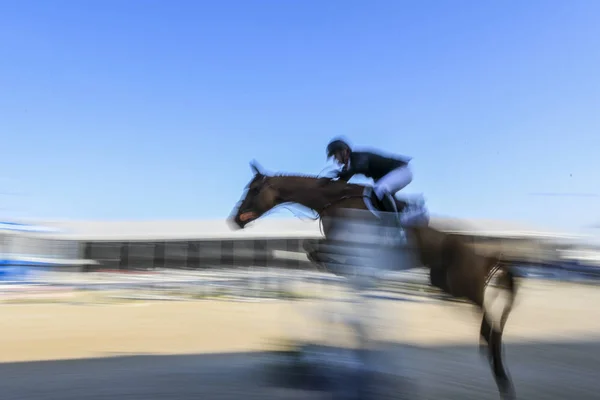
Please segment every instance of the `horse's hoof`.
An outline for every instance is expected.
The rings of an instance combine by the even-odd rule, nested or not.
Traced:
[[[502,400],[516,400],[516,397],[517,398],[515,389],[512,383],[509,379],[503,379],[498,382],[498,388],[500,392],[500,396]]]
[[[479,345],[479,352],[480,356],[486,360],[487,362],[491,364],[492,363],[492,359],[487,343],[483,342],[482,341]]]
[[[486,345],[482,343],[480,345],[479,343],[479,348],[478,348],[480,356],[483,357],[487,357],[488,355],[488,350],[487,345]]]
[[[513,387],[511,385],[511,387],[504,390],[500,392],[502,400],[516,400],[517,398],[516,393]]]

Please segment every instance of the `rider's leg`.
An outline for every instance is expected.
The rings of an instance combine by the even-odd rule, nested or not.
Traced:
[[[387,211],[395,211],[395,203],[393,197],[395,193],[407,186],[412,180],[412,172],[408,166],[404,166],[393,170],[379,180],[374,186],[374,191],[378,198],[384,205]]]
[[[384,211],[389,212],[397,213],[398,212],[394,198],[394,197],[391,193],[387,192],[383,194],[383,199],[381,199],[381,203],[384,209]]]

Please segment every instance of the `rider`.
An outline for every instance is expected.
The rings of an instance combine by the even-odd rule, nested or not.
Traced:
[[[385,211],[393,212],[397,211],[394,199],[395,193],[407,186],[412,180],[412,173],[408,164],[412,158],[399,156],[393,157],[381,155],[366,151],[353,151],[348,143],[341,139],[334,139],[327,145],[327,159],[334,157],[338,164],[343,165],[342,169],[338,171],[337,176],[340,180],[347,181],[356,174],[361,174],[374,180],[374,191],[378,199],[381,201]]]

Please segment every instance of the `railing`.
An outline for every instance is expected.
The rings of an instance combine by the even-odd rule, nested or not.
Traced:
[[[193,300],[212,299],[246,301],[282,300],[296,298],[320,298],[326,295],[332,284],[338,283],[343,279],[325,272],[256,267],[224,269],[216,265],[211,269],[199,271],[187,270],[168,270],[148,271],[144,273],[100,272],[55,272],[43,270],[32,270],[25,279],[21,278],[0,283],[0,301],[30,295],[40,298],[45,293],[52,293],[52,297],[57,297],[59,293],[80,294],[90,295],[99,301],[110,300]],[[428,270],[417,268],[404,271],[387,271],[383,273],[378,285],[370,295],[374,297],[402,300],[409,297],[423,301],[449,298],[429,285]],[[600,284],[600,276],[588,276],[560,269],[538,268],[528,266],[521,269],[520,275],[524,278],[582,282],[592,284]]]
[[[299,298],[319,298],[326,295],[329,285],[340,282],[341,278],[327,273],[269,268],[250,268],[245,269],[197,271],[160,271],[142,274],[104,273],[37,272],[26,282],[16,282],[0,285],[0,298],[10,298],[10,294],[26,292],[33,293],[40,291],[46,292],[51,288],[55,294],[59,291],[94,294],[98,297],[128,300],[190,300],[215,299],[245,301],[258,301]],[[397,274],[389,274],[383,291],[400,296],[413,295],[421,295],[427,292],[427,275],[421,271],[407,272]]]

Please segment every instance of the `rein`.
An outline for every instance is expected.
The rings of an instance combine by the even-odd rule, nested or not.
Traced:
[[[365,196],[364,193],[354,195],[345,195],[338,198],[325,204],[324,206],[319,209],[312,209],[320,216],[326,210],[329,208],[342,201],[355,198],[361,198],[368,199],[368,196]],[[284,198],[282,203],[297,203],[289,199]],[[277,188],[268,182],[265,182],[265,185],[270,188]]]
[[[320,212],[317,212],[320,214],[332,206],[344,200],[346,200],[354,198],[359,198],[368,199],[368,196],[363,195],[365,194],[362,194],[358,195],[346,195],[339,198],[338,199],[328,203],[322,208]]]

